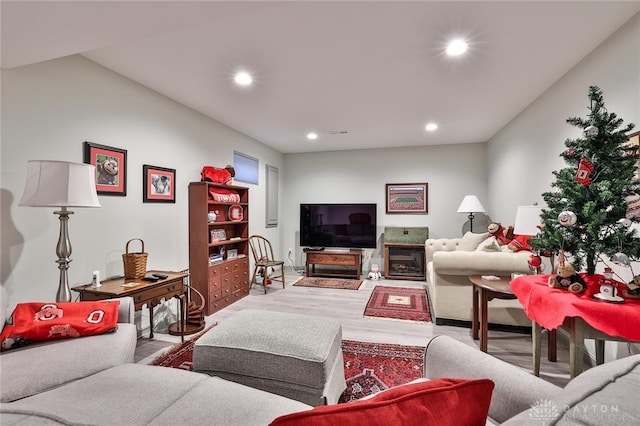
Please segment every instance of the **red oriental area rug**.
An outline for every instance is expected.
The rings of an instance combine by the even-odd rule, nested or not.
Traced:
[[[346,402],[358,399],[389,388],[407,383],[423,376],[424,355],[426,348],[422,347],[358,342],[354,341],[343,340],[342,344],[347,388],[342,395],[339,402]]]
[[[339,402],[348,402],[423,377],[424,347],[369,343],[343,340],[342,344],[347,388],[343,393]],[[188,341],[176,345],[152,362],[151,365],[189,370],[193,369],[192,359],[195,341],[204,333],[204,331]]]
[[[311,287],[327,288],[342,289],[347,289],[358,290],[362,286],[363,282],[362,280],[348,279],[322,278],[318,278],[304,277],[293,284],[294,286]]]
[[[420,289],[380,286],[376,286],[374,289],[366,306],[364,316],[389,318],[414,321],[431,322],[431,318],[426,289]]]
[[[175,345],[170,348],[156,359],[150,363],[150,365],[182,369],[189,371],[193,371],[193,351],[195,343],[199,337],[200,337],[217,324],[215,324],[207,328],[190,339]]]

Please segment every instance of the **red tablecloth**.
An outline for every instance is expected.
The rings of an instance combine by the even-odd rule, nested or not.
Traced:
[[[594,290],[597,286],[597,278],[600,276],[584,277],[588,285],[587,291],[583,294],[577,295],[562,289],[550,288],[547,283],[550,275],[529,275],[514,279],[511,283],[512,290],[524,308],[526,315],[546,329],[555,329],[562,325],[566,317],[580,317],[592,327],[611,336],[618,336],[633,341],[640,341],[640,300],[625,299],[624,303],[609,303],[593,298]]]

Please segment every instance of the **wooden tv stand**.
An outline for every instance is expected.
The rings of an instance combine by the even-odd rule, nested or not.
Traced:
[[[349,251],[329,250],[306,250],[306,276],[347,276],[352,277],[353,275],[341,273],[336,273],[327,271],[316,274],[315,269],[315,264],[323,265],[353,266],[355,269],[355,278],[360,280],[362,260],[362,249],[350,249]]]

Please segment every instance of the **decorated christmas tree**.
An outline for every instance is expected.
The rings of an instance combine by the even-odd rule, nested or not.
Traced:
[[[589,89],[590,108],[588,118],[568,118],[567,123],[582,129],[581,138],[565,140],[566,150],[560,154],[568,166],[552,173],[556,179],[551,185],[552,190],[542,194],[546,206],[542,211],[543,226],[540,233],[529,241],[532,247],[543,252],[558,252],[562,250],[570,257],[576,271],[584,271],[594,275],[598,261],[610,259],[612,255],[637,260],[640,256],[640,240],[631,222],[640,221],[640,182],[637,175],[638,147],[629,145],[627,133],[635,127],[632,123],[623,126],[623,120],[606,110],[601,89],[593,85]]]

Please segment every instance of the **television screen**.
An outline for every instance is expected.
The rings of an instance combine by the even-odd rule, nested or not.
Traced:
[[[376,220],[377,222],[377,206],[374,202],[370,204],[300,204],[300,245],[310,247],[362,248],[375,248],[377,241]]]

